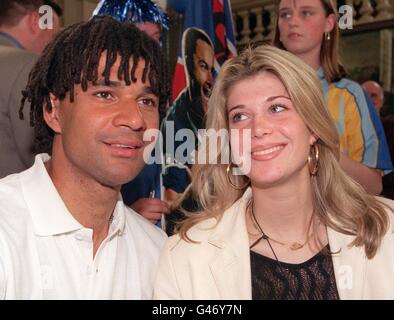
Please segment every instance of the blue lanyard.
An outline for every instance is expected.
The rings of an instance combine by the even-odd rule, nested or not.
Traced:
[[[24,47],[14,38],[10,35],[6,33],[0,31],[0,35],[6,38],[7,39],[18,48],[20,49],[24,49]]]

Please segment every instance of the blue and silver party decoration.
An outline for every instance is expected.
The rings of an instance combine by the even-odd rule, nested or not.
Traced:
[[[169,30],[169,18],[156,4],[149,0],[101,0],[94,11],[92,16],[99,15],[107,15],[111,16],[121,22],[128,21],[135,23],[152,22],[161,25],[164,29]]]

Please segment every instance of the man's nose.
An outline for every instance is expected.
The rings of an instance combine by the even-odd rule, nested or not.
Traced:
[[[118,108],[118,112],[114,118],[114,122],[115,126],[120,127],[127,127],[135,131],[142,131],[146,129],[146,123],[137,101],[133,101],[127,100],[129,101],[124,101],[119,104]]]
[[[212,85],[213,79],[213,72],[211,71],[212,72],[208,72],[207,82],[211,85]]]

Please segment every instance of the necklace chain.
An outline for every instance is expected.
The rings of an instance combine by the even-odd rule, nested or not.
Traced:
[[[253,203],[251,203],[251,216],[254,226],[257,230],[261,232],[262,236],[253,243],[250,248],[253,248],[259,242],[263,239],[266,240],[269,245],[272,252],[276,259],[277,261],[278,259],[274,251],[270,242],[270,240],[283,246],[285,246],[289,247],[292,251],[298,250],[304,247],[310,240],[312,234],[309,232],[312,224],[312,216],[308,227],[307,234],[308,234],[307,238],[303,244],[296,242],[291,243],[290,245],[279,241],[272,238],[265,234],[265,233],[258,222],[254,212],[253,205]]]

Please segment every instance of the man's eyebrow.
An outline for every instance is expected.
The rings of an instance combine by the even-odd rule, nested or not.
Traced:
[[[109,80],[109,84],[106,83],[105,79],[101,79],[93,83],[94,86],[103,86],[116,87],[120,87],[124,86],[124,83],[120,81],[117,81]]]
[[[117,88],[121,87],[125,87],[125,83],[121,81],[116,81],[110,80],[108,85],[107,83],[106,85],[105,79],[101,79],[99,80],[92,85],[94,86],[113,87],[117,87]],[[151,94],[156,96],[159,97],[159,95],[155,92],[153,90],[151,86],[147,85],[145,86],[144,86],[142,90],[142,94]]]
[[[159,94],[153,90],[151,86],[147,85],[148,86],[144,86],[140,94],[140,96],[143,95],[147,95],[145,94],[156,96],[154,97],[160,98]]]

